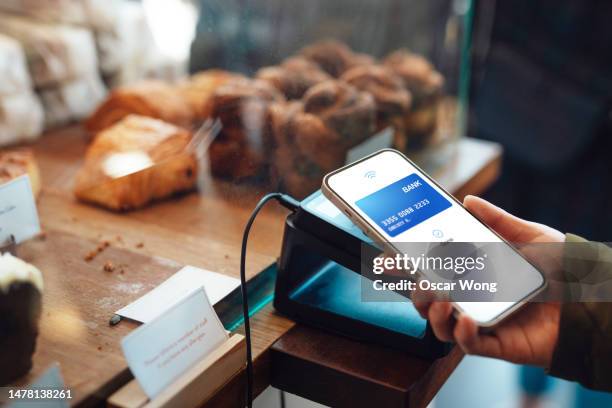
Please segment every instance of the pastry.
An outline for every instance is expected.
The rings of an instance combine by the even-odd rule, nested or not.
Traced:
[[[298,198],[302,198],[319,188],[325,174],[343,165],[346,161],[348,151],[372,135],[376,124],[376,106],[372,96],[340,81],[331,80],[316,85],[307,91],[302,101],[295,101],[288,104],[275,104],[270,109],[270,121],[274,142],[273,178],[282,190]]]
[[[373,96],[376,103],[376,109],[377,119],[376,132],[391,126],[394,130],[394,147],[404,151],[406,144],[406,139],[404,129],[404,118],[410,107],[411,103],[411,94],[404,86],[401,79],[396,75],[390,69],[380,65],[362,65],[350,69],[341,76],[341,79],[361,90],[369,93]]]
[[[360,65],[367,65],[375,63],[374,58],[365,54],[356,54],[345,44],[335,40],[324,40],[310,45],[299,51],[302,56],[316,63],[325,71],[333,77],[337,78],[349,68]]]
[[[265,81],[242,78],[238,78],[218,88],[210,100],[209,110],[212,118],[219,118],[222,124],[222,129],[208,149],[211,171],[214,176],[234,180],[241,180],[250,179],[254,181],[260,181],[267,177],[269,164],[268,159],[270,148],[269,113],[268,108],[271,103],[285,101],[283,97],[278,90]]]
[[[85,126],[90,132],[96,132],[104,129],[114,124],[130,114],[140,115],[155,118],[180,126],[189,127],[193,121],[195,114],[189,101],[177,86],[156,80],[147,80],[135,84],[114,89],[105,100],[86,121]]]
[[[29,176],[32,189],[35,197],[39,195],[41,188],[41,179],[39,169],[33,153],[31,149],[23,148],[14,148],[16,149],[0,150],[0,184],[3,184],[11,180],[26,174]]]
[[[114,125],[98,133],[87,150],[84,164],[77,174],[74,192],[76,197],[83,201],[92,203],[114,210],[129,210],[142,207],[154,200],[161,199],[177,193],[194,189],[197,181],[198,165],[195,154],[187,148],[192,136],[187,130],[156,119],[135,115],[129,115]]]
[[[219,69],[209,69],[211,70],[202,71],[193,75],[187,80],[181,83],[179,88],[191,106],[191,109],[197,119],[204,119],[210,116],[208,109],[209,105],[209,99],[217,88],[233,79],[240,77],[240,75]]]
[[[331,78],[328,74],[321,69],[317,64],[303,57],[293,57],[284,61],[281,65],[262,68],[256,74],[256,78],[261,79],[268,82],[282,92],[288,100],[297,99],[301,98],[310,87]]]
[[[407,89],[411,92],[413,99],[413,106],[405,118],[405,127],[408,139],[408,144],[417,147],[424,145],[433,135],[436,129],[438,105],[441,99],[444,83],[444,79],[440,73],[436,71],[432,64],[423,57],[406,50],[399,50],[392,53],[385,58],[384,63],[402,79]]]
[[[42,305],[41,299],[43,288],[43,282],[41,273],[37,268],[15,257],[8,253],[0,254],[0,386],[5,386],[28,373],[32,367],[32,356],[35,350],[38,333],[38,324],[41,313]]]

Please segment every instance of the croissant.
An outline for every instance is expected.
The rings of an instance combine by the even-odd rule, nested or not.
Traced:
[[[264,81],[241,78],[232,81],[218,88],[214,93],[210,101],[210,107],[211,117],[219,118],[223,126],[220,132],[209,148],[208,152],[211,171],[214,176],[234,180],[242,180],[251,179],[258,182],[268,174],[268,157],[270,150],[269,112],[268,108],[271,103],[284,101],[284,98],[277,89]]]
[[[413,105],[411,109],[405,116],[405,130],[407,135],[409,147],[420,147],[433,137],[436,130],[438,118],[438,107],[440,103],[444,84],[444,77],[436,71],[432,64],[423,57],[406,50],[398,50],[387,56],[384,60],[384,64],[399,76],[403,81],[405,86],[411,93],[413,97]]]
[[[98,133],[86,153],[84,164],[77,174],[74,192],[77,199],[114,210],[129,210],[142,207],[154,200],[165,198],[179,192],[191,190],[196,187],[198,164],[195,155],[187,149],[192,136],[187,130],[156,119],[134,115],[129,115],[114,125]]]
[[[406,145],[406,141],[404,129],[404,118],[411,105],[411,94],[404,86],[401,79],[389,69],[383,66],[377,65],[366,65],[352,68],[347,71],[342,75],[341,79],[361,90],[369,93],[373,96],[376,103],[376,109],[377,121],[376,130],[379,131],[390,126],[394,128],[394,147],[404,151]]]
[[[116,88],[85,122],[85,127],[91,132],[98,132],[116,123],[128,115],[133,114],[155,118],[180,126],[189,127],[194,119],[195,113],[191,104],[178,87],[158,80],[147,80],[132,85]]]
[[[268,82],[284,94],[285,97],[290,100],[301,98],[310,87],[331,78],[328,74],[321,69],[317,64],[303,57],[298,56],[287,59],[281,65],[262,68],[256,74],[256,78],[261,79]]]
[[[349,150],[372,135],[375,129],[376,107],[372,96],[340,81],[330,80],[314,86],[305,95],[302,101],[297,101],[286,104],[276,104],[270,107],[270,119],[272,132],[274,139],[274,159],[272,173],[273,179],[283,190],[301,199],[319,188],[324,175],[344,164]]]

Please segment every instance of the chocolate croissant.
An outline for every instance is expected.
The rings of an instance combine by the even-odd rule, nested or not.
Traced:
[[[330,80],[314,86],[305,95],[302,101],[297,101],[286,104],[276,104],[270,107],[270,120],[274,142],[274,159],[272,176],[281,189],[299,198],[303,198],[320,187],[323,175],[345,164],[348,150],[363,141],[374,132],[376,107],[372,96],[340,81]]]
[[[436,130],[438,117],[438,107],[441,99],[444,82],[443,76],[435,70],[432,64],[423,57],[406,50],[398,50],[385,57],[384,64],[392,70],[403,80],[404,84],[413,96],[413,104],[412,108],[405,117],[405,126],[409,147],[420,147],[433,137]]]
[[[314,43],[304,48],[299,52],[302,56],[316,63],[325,71],[332,76],[336,78],[340,77],[346,70],[354,66],[367,65],[375,63],[374,57],[364,54],[355,53],[345,44],[335,40],[325,40]]]
[[[284,98],[278,90],[265,81],[240,78],[229,82],[216,90],[210,100],[210,105],[209,109],[211,117],[221,119],[222,129],[208,150],[211,171],[214,176],[234,180],[242,180],[249,179],[256,181],[264,178],[268,175],[270,144],[271,140],[269,126],[269,105],[275,102],[283,102]]]
[[[84,164],[77,174],[74,194],[80,200],[114,210],[129,210],[142,207],[154,200],[165,198],[179,192],[191,190],[196,187],[198,164],[194,153],[187,149],[192,136],[187,130],[156,119],[134,115],[129,115],[114,125],[98,133],[86,152]]]
[[[331,78],[328,74],[321,69],[317,64],[303,57],[298,56],[287,59],[281,65],[262,68],[256,74],[256,78],[266,81],[282,92],[288,100],[297,99],[301,98],[310,87]]]
[[[180,126],[190,127],[196,114],[190,102],[177,86],[156,80],[147,80],[131,85],[117,88],[111,92],[104,102],[98,107],[85,123],[86,128],[91,132],[98,132],[116,123],[128,115],[133,114],[155,118]]]
[[[404,129],[404,118],[411,105],[411,94],[404,86],[401,79],[389,69],[380,65],[368,65],[364,66],[358,66],[350,69],[343,74],[341,79],[361,90],[369,93],[373,96],[376,103],[376,132],[391,126],[394,130],[394,147],[403,150],[406,146],[406,141]]]

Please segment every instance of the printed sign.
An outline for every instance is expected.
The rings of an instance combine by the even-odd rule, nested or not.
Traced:
[[[137,329],[123,339],[121,343],[125,357],[133,374],[149,398],[152,399],[178,378],[187,370],[228,339],[228,335],[211,305],[204,289],[200,287],[161,315]]]

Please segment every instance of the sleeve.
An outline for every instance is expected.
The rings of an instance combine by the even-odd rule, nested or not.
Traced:
[[[551,375],[578,382],[589,388],[605,391],[612,391],[612,378],[609,374],[612,364],[612,303],[602,301],[600,302],[566,302],[562,304],[558,339],[553,355],[549,371]],[[568,245],[564,255],[566,268],[567,279],[574,282],[579,281],[601,281],[612,278],[612,249],[602,244],[588,242],[579,237],[567,234],[566,243],[578,243],[582,245]]]

